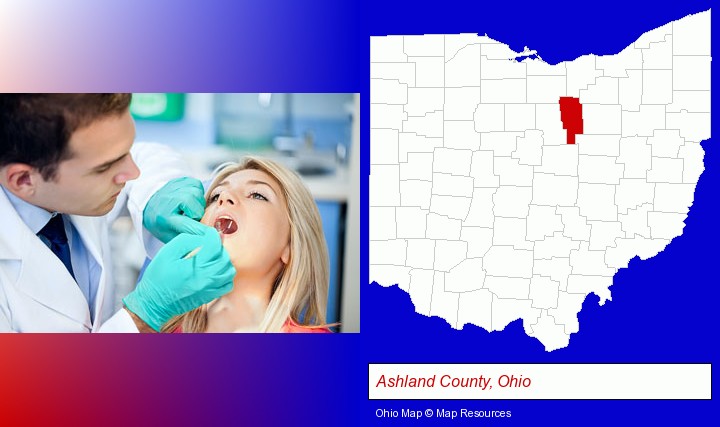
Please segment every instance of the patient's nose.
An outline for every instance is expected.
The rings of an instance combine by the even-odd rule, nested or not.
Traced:
[[[234,205],[235,203],[233,199],[229,193],[225,192],[223,192],[219,197],[219,206],[223,206],[225,204]]]

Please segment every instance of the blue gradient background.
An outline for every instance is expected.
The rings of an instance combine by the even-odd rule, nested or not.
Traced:
[[[717,422],[717,401],[435,401],[368,401],[367,362],[718,362],[717,306],[718,296],[717,248],[720,236],[717,220],[720,148],[706,141],[706,165],[684,233],[660,255],[646,262],[634,261],[616,276],[612,302],[598,308],[596,296],[589,296],[580,315],[581,332],[572,336],[569,348],[546,354],[537,340],[526,337],[519,321],[492,335],[474,327],[453,331],[442,319],[417,316],[407,296],[395,287],[387,289],[368,284],[367,207],[361,210],[361,333],[326,336],[250,335],[162,336],[0,335],[0,425],[259,425],[263,426],[436,425],[436,420],[377,419],[376,408],[512,410],[512,419],[456,420],[452,425],[606,425],[705,425]],[[272,0],[256,4],[240,1],[122,1],[0,1],[0,91],[269,92],[358,92],[362,93],[361,202],[366,207],[369,166],[369,35],[476,32],[510,44],[516,51],[528,46],[552,63],[590,53],[617,53],[644,32],[715,5],[714,1],[644,6],[615,1],[569,3],[565,6],[438,2],[336,1],[287,2]]]

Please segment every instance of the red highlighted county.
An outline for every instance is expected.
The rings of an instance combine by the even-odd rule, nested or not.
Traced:
[[[559,102],[561,114],[561,120],[563,124],[563,128],[567,130],[567,144],[575,144],[575,136],[583,133],[582,105],[580,103],[579,98],[569,97],[560,97]]]

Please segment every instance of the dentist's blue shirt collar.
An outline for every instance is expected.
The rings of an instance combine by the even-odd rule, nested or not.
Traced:
[[[41,229],[45,226],[56,213],[51,213],[44,209],[31,204],[21,199],[13,194],[3,186],[0,185],[16,211],[23,221],[31,230],[35,234],[39,233]]]

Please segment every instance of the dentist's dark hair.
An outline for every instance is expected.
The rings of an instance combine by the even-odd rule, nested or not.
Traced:
[[[53,179],[57,171],[58,163],[72,157],[74,153],[69,149],[69,139],[74,132],[104,118],[122,114],[128,109],[131,99],[131,94],[0,94],[0,167],[15,163],[24,163],[36,168],[45,180]]]

